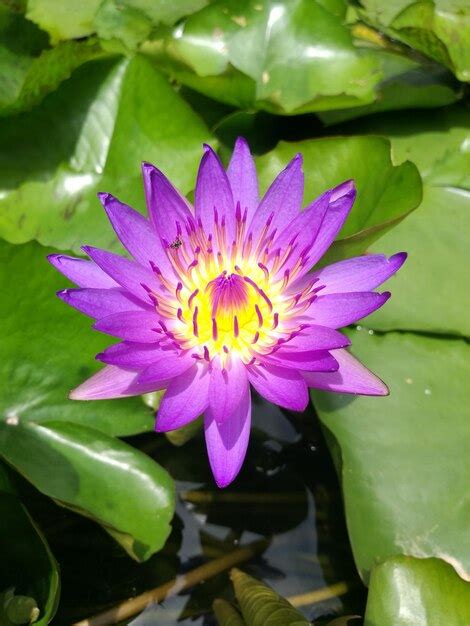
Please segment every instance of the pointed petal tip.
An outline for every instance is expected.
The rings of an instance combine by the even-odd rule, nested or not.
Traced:
[[[403,251],[393,255],[389,257],[389,262],[393,262],[397,264],[397,271],[402,266],[407,259],[408,257],[408,253]]]

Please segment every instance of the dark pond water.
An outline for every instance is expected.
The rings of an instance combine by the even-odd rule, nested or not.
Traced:
[[[363,613],[365,595],[354,566],[344,523],[341,495],[332,463],[312,408],[302,415],[288,414],[255,398],[252,437],[244,469],[234,485],[222,492],[216,488],[209,473],[202,434],[180,448],[174,447],[162,436],[150,434],[129,439],[133,444],[147,451],[172,474],[177,484],[177,511],[173,524],[173,531],[164,549],[144,564],[135,563],[96,525],[79,516],[56,507],[36,493],[32,512],[42,527],[61,566],[62,594],[59,610],[53,622],[53,626],[67,626],[130,597],[157,586],[210,560],[257,539],[268,538],[269,544],[263,553],[241,566],[245,571],[269,584],[284,596],[299,595],[342,582],[346,583],[348,590],[341,589],[339,596],[313,603],[305,599],[300,608],[311,621],[343,614]],[[211,604],[215,597],[233,598],[227,573],[223,573],[174,598],[169,599],[127,622],[136,626],[212,625],[216,623],[211,614]]]

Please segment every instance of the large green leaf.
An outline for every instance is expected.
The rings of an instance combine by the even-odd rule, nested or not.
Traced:
[[[62,0],[58,3],[54,0],[28,0],[27,16],[49,33],[53,41],[57,41],[84,37],[96,31],[100,33],[101,28],[117,27],[114,33],[114,37],[121,38],[124,27],[125,35],[124,40],[129,37],[134,41],[139,37],[143,23],[147,22],[151,26],[160,23],[172,24],[183,16],[199,9],[205,5],[208,0],[179,0],[175,2],[164,0],[82,0],[78,3],[74,0]]]
[[[294,143],[281,143],[272,151],[258,160],[261,184],[264,188],[297,152],[301,152],[304,159],[304,169],[306,176],[304,203],[308,203],[327,189],[351,178],[355,180],[358,192],[357,199],[349,217],[339,234],[336,241],[322,263],[363,253],[368,246],[419,205],[421,198],[421,180],[416,166],[410,162],[406,162],[397,167],[392,164],[390,153],[390,144],[386,139],[371,137],[334,137]]]
[[[15,616],[35,614],[36,604],[39,611],[35,624],[45,626],[54,615],[59,597],[59,578],[58,567],[45,539],[19,499],[10,478],[7,468],[0,463],[0,588],[0,592],[10,589],[9,593],[0,594],[0,623],[8,626]],[[14,595],[13,588],[20,597]]]
[[[462,626],[470,623],[470,584],[461,580],[451,566],[438,559],[419,559],[403,556],[394,556],[374,568],[372,572],[364,626],[444,626]]]
[[[231,578],[238,603],[247,626],[307,626],[311,623],[285,599],[268,586],[239,570],[235,569],[231,571]]]
[[[138,450],[119,440],[108,436],[94,429],[67,422],[51,421],[40,424],[24,421],[16,415],[11,415],[4,421],[0,422],[0,455],[38,489],[61,504],[97,521],[111,534],[134,559],[141,561],[148,558],[163,546],[171,530],[170,523],[174,510],[174,487],[172,479],[165,470],[149,457]]]
[[[470,263],[470,250],[462,233],[467,232],[470,226],[470,151],[468,146],[470,133],[470,113],[463,107],[454,107],[438,112],[421,113],[419,117],[401,115],[377,117],[369,121],[365,120],[350,127],[342,127],[355,132],[380,133],[390,138],[395,162],[410,158],[419,167],[424,183],[424,200],[416,212],[387,234],[370,249],[374,252],[392,253],[399,249],[405,250],[410,254],[403,271],[391,279],[388,285],[393,295],[391,301],[367,321],[370,326],[379,330],[406,329],[466,335],[470,335],[470,299],[466,269]]]
[[[399,47],[376,34],[372,37],[365,27],[352,29],[345,24],[346,2],[324,2],[317,0],[262,0],[257,3],[246,0],[218,0],[189,18],[170,33],[158,34],[150,41],[143,44],[142,50],[155,57],[161,66],[183,83],[209,96],[227,103],[245,107],[251,105],[274,112],[291,114],[308,111],[321,111],[369,105],[377,101],[378,110],[410,106],[439,106],[456,100],[456,90],[444,72],[409,55],[406,47]],[[392,83],[406,86],[397,97],[388,86]],[[420,77],[414,81],[409,80],[410,72]]]
[[[91,329],[91,320],[71,309],[55,296],[55,292],[65,286],[68,281],[46,262],[46,254],[52,251],[33,243],[17,246],[0,241],[0,289],[2,296],[1,322],[2,338],[0,345],[0,422],[13,415],[24,421],[64,420],[90,426],[109,435],[127,435],[153,429],[153,411],[138,398],[91,402],[80,402],[68,400],[68,392],[99,368],[93,357],[109,343],[109,339]]]
[[[49,48],[47,35],[19,14],[10,12],[0,4],[0,115],[6,115],[30,108],[42,100],[46,94],[53,90],[70,75],[75,68],[89,60],[103,54],[100,46],[96,40],[65,42],[53,48]]]
[[[470,81],[470,8],[466,0],[360,0],[364,8],[364,17],[383,28],[391,35],[451,68],[460,80]]]
[[[211,139],[202,121],[178,95],[163,77],[143,58],[137,56],[130,60],[99,61],[86,64],[30,114],[22,115],[0,122],[0,197],[0,235],[14,243],[21,243],[34,238],[46,245],[77,250],[84,242],[105,247],[116,246],[116,240],[96,196],[96,191],[108,191],[140,209],[144,208],[140,166],[143,160],[157,163],[185,193],[192,188],[201,152],[201,144]]]
[[[356,562],[362,576],[366,581],[373,564],[397,553],[420,557],[438,557],[452,564],[462,577],[470,578],[470,546],[462,540],[466,533],[470,511],[467,479],[469,467],[468,443],[470,435],[470,400],[468,386],[462,383],[470,376],[470,348],[464,341],[433,338],[405,333],[388,333],[383,336],[372,335],[364,329],[351,331],[353,353],[382,378],[390,387],[390,396],[385,398],[358,397],[313,391],[313,400],[324,427],[339,470],[344,494],[347,522]]]

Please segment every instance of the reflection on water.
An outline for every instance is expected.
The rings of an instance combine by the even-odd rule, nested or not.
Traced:
[[[304,599],[300,608],[310,620],[346,613],[363,613],[364,594],[353,564],[343,519],[341,498],[334,470],[312,409],[301,415],[288,414],[258,399],[254,404],[254,426],[247,459],[240,477],[227,489],[219,491],[211,479],[202,434],[179,449],[173,446],[163,437],[150,434],[131,439],[132,443],[147,451],[172,474],[177,483],[178,503],[171,536],[163,551],[141,565],[135,563],[96,525],[80,517],[52,506],[39,496],[33,512],[45,531],[62,571],[62,601],[54,625],[69,625],[80,618],[88,617],[122,600],[157,586],[210,560],[232,551],[238,546],[266,536],[270,542],[264,553],[242,566],[245,571],[269,584],[285,597],[296,596],[343,581],[347,583],[349,592],[311,605]],[[212,600],[217,597],[233,598],[228,576],[224,573],[206,581],[194,588],[147,610],[127,623],[137,626],[213,625],[216,621],[210,616]]]

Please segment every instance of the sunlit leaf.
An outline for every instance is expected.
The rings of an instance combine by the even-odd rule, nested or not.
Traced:
[[[439,559],[418,559],[401,555],[392,557],[374,568],[372,572],[364,626],[438,626],[461,626],[470,623],[470,584],[462,580],[451,566]]]
[[[155,162],[186,194],[193,186],[201,151],[201,144],[211,139],[202,121],[178,95],[163,77],[141,56],[129,60],[125,59],[90,63],[76,71],[73,76],[31,113],[0,122],[0,163],[2,167],[0,178],[0,235],[15,243],[36,239],[45,245],[78,250],[84,242],[107,248],[118,245],[96,195],[97,191],[108,191],[141,210],[145,207],[140,168],[142,161]]]
[[[49,421],[41,424],[11,418],[0,423],[0,455],[39,490],[59,503],[100,523],[135,560],[144,561],[164,545],[171,529],[170,524],[174,510],[174,488],[172,479],[165,470],[149,457],[131,446],[91,428],[68,422]]]
[[[128,435],[153,429],[155,413],[138,398],[91,402],[80,402],[67,399],[69,391],[99,368],[94,356],[110,343],[108,338],[90,329],[92,321],[63,303],[55,296],[55,292],[67,286],[68,281],[49,265],[45,257],[51,251],[34,243],[15,246],[0,241],[0,280],[2,299],[0,358],[1,381],[0,404],[0,421],[12,417],[25,421],[64,420],[90,426],[109,435]]]
[[[59,597],[59,578],[58,567],[45,539],[19,499],[10,478],[8,469],[0,462],[0,607],[0,623],[4,626],[28,623],[32,620],[38,626],[45,626],[54,615]],[[21,595],[14,592],[15,588],[22,589]]]
[[[418,557],[439,557],[449,562],[463,576],[470,573],[470,552],[462,537],[466,531],[470,510],[467,496],[468,442],[470,436],[469,387],[462,384],[470,374],[470,349],[464,340],[439,339],[406,333],[388,333],[383,336],[370,335],[366,329],[351,331],[353,353],[382,378],[390,387],[390,396],[381,398],[359,397],[313,391],[312,396],[338,467],[344,494],[347,522],[355,560],[363,578],[367,580],[372,566],[391,555],[402,553]]]

